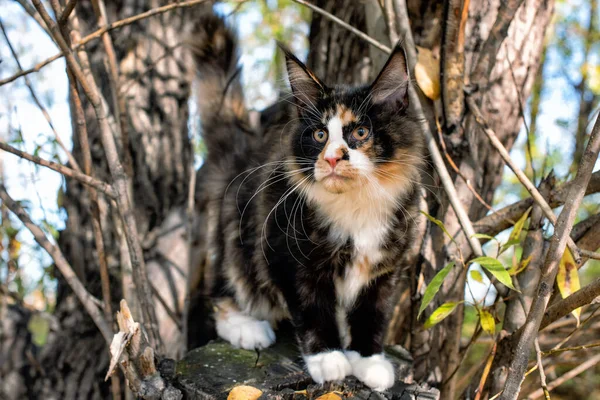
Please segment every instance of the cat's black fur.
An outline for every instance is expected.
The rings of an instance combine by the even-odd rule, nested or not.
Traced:
[[[236,345],[247,348],[263,347],[272,343],[271,332],[253,337],[249,324],[260,330],[267,321],[272,327],[282,318],[290,318],[295,328],[299,344],[311,374],[318,382],[343,377],[345,361],[320,362],[308,357],[345,349],[354,374],[372,387],[385,388],[390,385],[368,377],[353,360],[367,359],[381,353],[395,285],[404,255],[412,244],[420,189],[418,172],[423,161],[423,145],[418,125],[408,111],[407,93],[408,75],[403,49],[398,45],[373,85],[356,87],[329,87],[320,81],[294,56],[284,49],[297,115],[290,116],[283,124],[263,132],[250,127],[238,74],[235,36],[218,17],[208,16],[198,22],[198,35],[193,43],[199,72],[199,101],[204,142],[209,152],[202,170],[205,175],[205,191],[209,198],[208,235],[218,333]],[[322,177],[332,164],[342,176]],[[327,368],[340,364],[341,373],[328,373]],[[328,140],[321,144],[316,138],[322,129]],[[329,149],[342,137],[341,147]],[[358,137],[366,131],[368,136]]]

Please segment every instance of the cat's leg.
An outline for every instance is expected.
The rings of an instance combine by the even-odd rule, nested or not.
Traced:
[[[232,344],[235,347],[250,350],[267,348],[275,342],[275,335],[269,321],[259,320],[243,313],[239,309],[232,298],[227,298],[214,299],[216,328],[218,336]]]
[[[333,286],[323,282],[319,287],[309,291],[303,296],[298,296],[293,300],[288,300],[288,305],[291,305],[290,309],[296,329],[296,333],[307,369],[313,380],[317,383],[322,383],[329,381],[341,380],[351,373],[351,366],[341,347],[340,338],[335,316],[335,298]]]
[[[345,353],[352,366],[352,374],[368,386],[376,390],[381,391],[388,389],[394,384],[395,378],[394,367],[385,357],[383,350],[383,344],[388,323],[389,315],[392,307],[391,300],[393,292],[393,277],[389,274],[378,278],[363,290],[352,310],[347,314],[347,322],[350,328],[351,342]]]

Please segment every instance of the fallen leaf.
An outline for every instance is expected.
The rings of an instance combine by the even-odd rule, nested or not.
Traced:
[[[243,386],[237,386],[232,389],[229,393],[227,400],[256,400],[262,395],[262,391],[258,389],[251,386],[247,386],[241,385]]]
[[[339,400],[342,398],[335,392],[330,392],[320,396],[315,400]]]

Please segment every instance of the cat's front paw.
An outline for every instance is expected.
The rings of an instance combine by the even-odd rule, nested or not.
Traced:
[[[268,321],[261,321],[248,316],[236,313],[233,313],[225,318],[216,321],[216,329],[219,336],[229,342],[235,347],[250,350],[267,348],[275,342],[275,335]]]
[[[341,380],[351,373],[352,368],[346,356],[340,351],[336,350],[334,351],[317,353],[317,354],[303,356],[309,373],[314,381],[320,384],[329,381]]]
[[[383,391],[393,386],[395,378],[394,368],[391,362],[387,360],[383,354],[377,354],[367,357],[362,357],[358,352],[352,351],[347,351],[345,353],[352,367],[352,374],[366,385],[375,390],[379,391]]]

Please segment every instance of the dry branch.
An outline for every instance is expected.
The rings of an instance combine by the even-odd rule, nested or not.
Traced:
[[[139,21],[157,15],[176,9],[191,7],[196,5],[215,0],[189,0],[158,7],[137,15],[114,22],[86,36],[80,41],[72,45],[71,49],[76,50],[82,47],[89,42],[100,38],[105,32],[109,32],[113,30]],[[11,76],[0,80],[0,86],[11,82],[21,77],[38,71],[45,66],[65,55],[63,51],[37,64],[28,70],[22,71]],[[44,24],[40,25],[49,32],[50,32]],[[36,21],[43,22],[38,17]],[[36,13],[35,15],[40,15]]]
[[[87,291],[63,255],[59,248],[50,242],[41,228],[36,225],[19,203],[12,199],[5,189],[4,185],[0,184],[0,198],[5,206],[15,214],[32,234],[35,240],[52,258],[56,266],[98,328],[103,336],[107,343],[111,343],[112,331],[103,316],[97,304],[101,303]]]
[[[121,299],[120,312],[117,312],[117,320],[119,332],[114,335],[110,348],[111,357],[110,364],[105,380],[113,374],[119,365],[122,369],[127,380],[130,388],[136,396],[145,399],[179,400],[183,397],[180,391],[172,386],[162,378],[156,367],[154,351],[138,323],[134,321],[126,301]]]
[[[33,162],[39,165],[49,168],[62,174],[68,177],[70,177],[86,185],[88,185],[102,192],[110,198],[114,199],[116,198],[116,194],[112,186],[95,178],[69,168],[61,164],[46,160],[17,149],[9,145],[4,142],[0,141],[0,149],[9,152],[29,161]]]
[[[391,52],[391,49],[363,32],[357,29],[333,15],[325,10],[310,3],[304,0],[292,0],[297,3],[305,6],[309,8],[315,12],[320,14],[335,23],[343,27],[367,42],[376,48],[388,54]]]
[[[514,357],[511,361],[505,388],[500,400],[515,400],[519,393],[529,358],[529,352],[538,333],[547,304],[550,298],[558,269],[559,262],[565,250],[577,211],[583,197],[600,150],[600,115],[594,126],[580,166],[569,193],[568,198],[555,226],[555,231],[550,243],[542,272],[542,276],[527,319],[514,351]]]
[[[39,108],[53,133],[57,143],[65,153],[72,168],[81,173],[81,169],[72,154],[67,148],[55,128],[49,113],[41,102],[36,94],[32,84],[25,75],[25,83],[35,104]],[[7,44],[7,45],[20,72],[24,70],[23,69],[18,56],[11,43],[1,19],[0,20],[0,28]]]
[[[547,389],[550,391],[568,381],[587,370],[593,367],[600,362],[600,354],[597,354],[558,378],[547,385]],[[527,395],[525,398],[530,399],[535,399],[543,396],[545,392],[541,389],[539,389]]]
[[[474,227],[477,232],[493,236],[512,226],[525,212],[529,208],[534,204],[533,198],[527,198],[498,210],[495,213],[488,215],[473,223]],[[568,182],[563,185],[550,191],[547,201],[551,208],[561,206],[566,201],[567,195],[572,183]],[[600,192],[600,171],[596,171],[592,176],[584,194],[588,195]]]
[[[101,140],[105,153],[115,189],[118,209],[122,219],[129,250],[138,296],[143,316],[143,321],[151,342],[159,352],[163,349],[158,329],[154,307],[142,250],[139,240],[136,223],[128,195],[128,178],[120,161],[116,145],[108,119],[107,112],[104,106],[97,86],[93,77],[87,78],[62,35],[58,26],[52,19],[41,2],[41,0],[33,0],[34,5],[54,37],[64,55],[70,70],[76,79],[93,107],[99,126]]]
[[[469,108],[475,117],[477,122],[488,137],[492,145],[499,153],[503,159],[532,197],[536,203],[540,206],[546,217],[555,227],[558,221],[551,208],[532,182],[527,177],[519,167],[514,162],[506,149],[498,139],[494,132],[488,126],[484,118],[472,97],[468,97],[467,101]],[[573,254],[578,264],[580,260],[580,250],[571,238],[566,236],[567,243]],[[582,195],[584,195],[587,183],[583,190]]]

